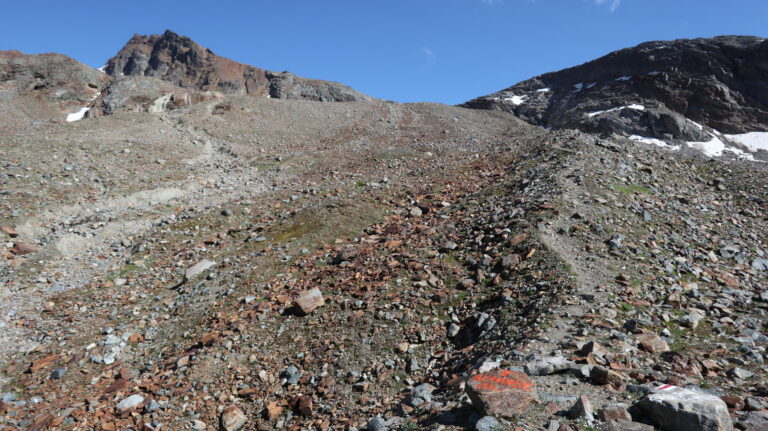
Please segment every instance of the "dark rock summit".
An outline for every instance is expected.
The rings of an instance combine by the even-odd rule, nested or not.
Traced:
[[[136,35],[107,63],[106,73],[118,79],[124,76],[136,76],[157,78],[182,88],[200,91],[211,91],[225,94],[262,96],[275,98],[300,99],[328,102],[369,101],[371,98],[339,83],[301,78],[288,72],[276,73],[233,61],[216,55],[210,49],[204,48],[187,37],[182,36],[167,30],[164,34],[147,36]]]
[[[472,108],[508,111],[531,123],[545,127],[579,129],[587,132],[610,133],[655,138],[669,141],[708,141],[714,137],[707,128],[729,134],[768,130],[768,40],[756,37],[738,36],[722,36],[709,39],[700,39],[650,42],[618,51],[579,66],[538,76],[496,93],[471,100],[461,106]]]

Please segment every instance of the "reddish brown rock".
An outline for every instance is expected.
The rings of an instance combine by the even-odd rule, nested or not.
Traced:
[[[30,364],[29,371],[30,373],[34,373],[46,367],[53,362],[59,359],[61,357],[58,355],[51,355],[34,361]]]
[[[601,366],[595,365],[590,372],[590,377],[593,383],[599,385],[604,385],[609,384],[615,386],[619,386],[623,383],[624,379],[621,374]]]
[[[599,410],[598,414],[598,418],[604,422],[613,421],[627,421],[631,422],[632,418],[625,406],[616,404],[614,404],[605,407]]]
[[[315,309],[325,304],[322,294],[320,290],[316,288],[311,289],[302,292],[299,297],[296,301],[296,305],[302,314],[311,314]]]
[[[208,333],[204,335],[203,335],[198,342],[199,345],[204,346],[210,346],[214,344],[218,339],[218,335],[214,333]]]
[[[132,388],[133,384],[130,381],[120,378],[111,383],[106,389],[105,387],[104,393],[125,392]]]
[[[538,402],[538,397],[534,383],[530,380],[526,374],[502,369],[498,369],[493,371],[472,376],[467,383],[466,391],[475,406],[487,415],[498,417],[512,417],[526,411],[533,403]]]
[[[282,414],[283,408],[278,403],[273,401],[268,403],[266,409],[265,413],[267,418],[271,420],[278,418]]]
[[[731,395],[729,396],[721,396],[721,399],[725,402],[729,409],[738,410],[743,410],[745,405],[744,400],[741,396]]]
[[[27,428],[27,431],[41,431],[46,429],[56,421],[57,417],[51,414],[46,414],[38,419]]]
[[[18,233],[13,229],[7,226],[0,226],[0,231],[2,231],[12,238],[14,238],[18,236]]]
[[[10,251],[14,254],[18,256],[31,254],[36,252],[37,250],[36,248],[30,245],[25,244],[21,243],[16,243]]]
[[[312,416],[313,412],[313,402],[311,397],[305,395],[298,398],[296,409],[303,416],[308,417]]]
[[[510,242],[510,247],[513,247],[527,240],[527,234],[519,234],[511,239]]]

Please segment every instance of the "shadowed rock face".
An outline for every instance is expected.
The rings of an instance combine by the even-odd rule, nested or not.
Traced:
[[[334,102],[345,101],[369,101],[371,98],[339,83],[301,78],[287,72],[275,73],[220,57],[186,37],[178,35],[167,30],[164,34],[147,36],[136,35],[107,63],[106,73],[114,77],[127,76],[138,76],[159,78],[179,87],[201,91],[213,91],[225,94],[246,94],[266,97]]]
[[[493,94],[477,98],[462,105],[471,108],[509,111],[531,123],[545,127],[578,129],[589,132],[636,135],[661,139],[691,141],[708,140],[710,135],[692,122],[710,127],[721,132],[733,134],[768,130],[768,39],[742,36],[722,36],[717,38],[651,42],[618,51],[579,66],[538,76]]]

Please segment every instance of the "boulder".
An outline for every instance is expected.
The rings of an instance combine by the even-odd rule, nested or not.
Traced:
[[[525,370],[528,375],[537,376],[541,376],[553,374],[569,369],[574,363],[562,356],[536,356],[525,364]]]
[[[504,369],[498,369],[485,373],[477,374],[471,377],[466,386],[466,391],[473,404],[486,415],[497,417],[512,417],[524,412],[534,403],[538,402],[538,397],[535,386],[526,374]]]
[[[733,427],[727,406],[719,397],[696,390],[681,388],[669,385],[664,385],[636,403],[634,407],[638,409],[644,417],[665,431],[731,431]]]
[[[649,352],[654,354],[666,352],[670,350],[669,345],[662,339],[658,335],[651,333],[644,333],[638,335],[636,339],[641,348]]]
[[[302,314],[306,315],[312,313],[316,309],[325,304],[324,299],[321,291],[317,288],[314,288],[301,292],[299,296],[296,301],[296,305],[298,309]]]
[[[222,412],[221,417],[221,429],[224,431],[236,431],[240,429],[244,426],[247,421],[247,417],[245,415],[238,407],[234,406],[229,406]]]

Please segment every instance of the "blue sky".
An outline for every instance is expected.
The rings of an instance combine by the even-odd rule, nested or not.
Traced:
[[[340,81],[372,96],[402,102],[429,101],[456,104],[506,87],[538,74],[573,66],[621,48],[652,40],[738,34],[768,37],[768,1],[762,0],[344,0],[181,1],[171,0],[94,1],[90,0],[66,1],[4,1],[3,24],[0,28],[0,49],[16,49],[27,53],[60,52],[98,68],[134,34],[162,33],[166,28],[188,36],[220,55],[270,70],[288,70],[307,77]]]

